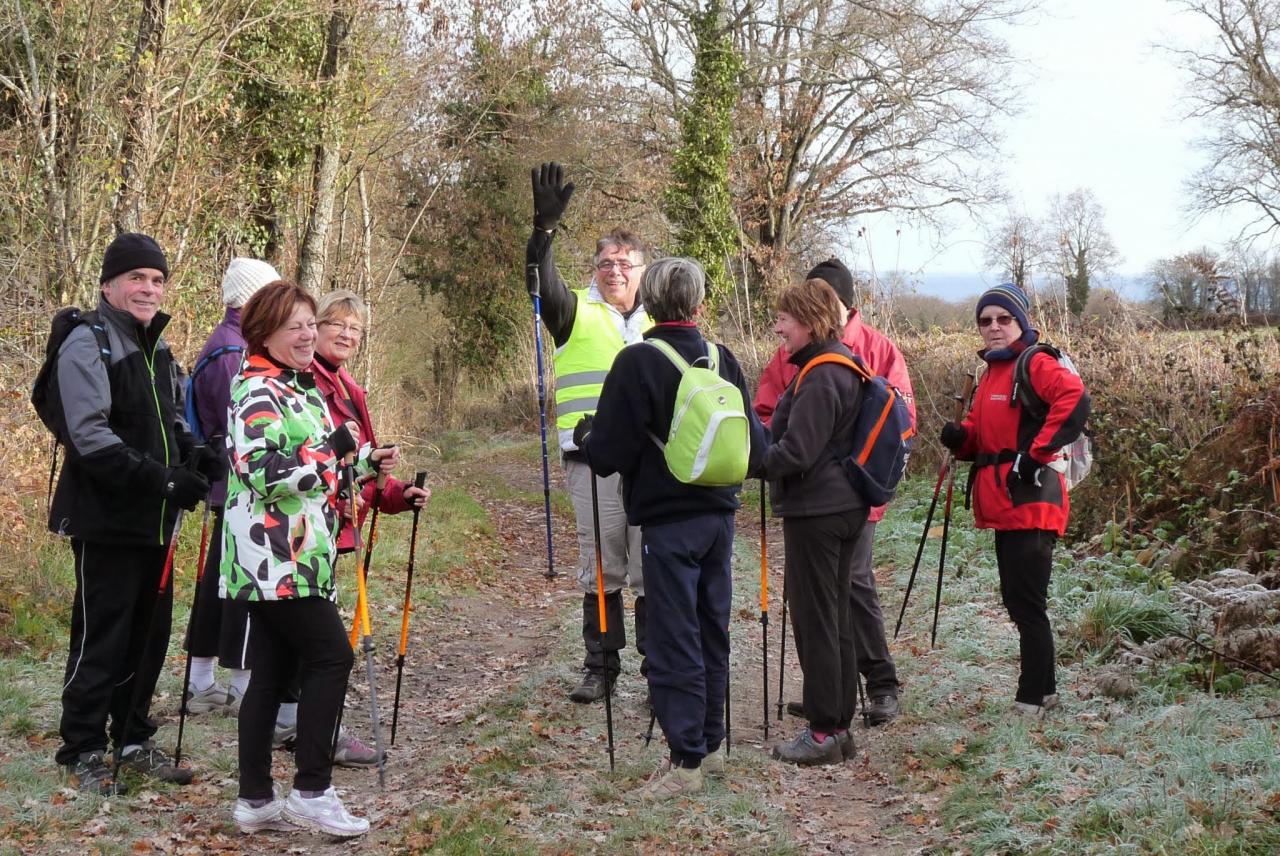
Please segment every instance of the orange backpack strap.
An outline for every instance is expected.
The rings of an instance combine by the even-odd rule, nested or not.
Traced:
[[[873,376],[858,362],[838,353],[824,353],[809,361],[801,370],[796,380],[795,387],[797,391],[801,382],[811,369],[821,364],[832,363],[842,365],[852,370],[864,380],[869,382]]]

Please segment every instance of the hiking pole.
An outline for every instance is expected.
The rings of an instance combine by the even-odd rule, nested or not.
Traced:
[[[905,614],[914,585],[944,480],[955,467],[955,455],[949,451],[940,467],[926,518],[905,592],[903,601],[895,627],[894,640],[898,638]],[[966,401],[972,392],[973,384],[973,375],[967,375],[963,393],[955,399],[959,405],[956,411],[963,411]],[[964,416],[963,412],[957,412],[955,421],[959,421]]]
[[[386,475],[379,474],[376,481],[373,496],[369,535],[365,545],[363,560],[358,567],[358,572],[362,578],[366,576],[371,562],[372,552],[375,544],[380,506],[381,493],[385,485]],[[358,597],[353,625],[348,637],[353,649],[356,649],[359,638],[359,618],[362,605],[367,594],[366,588],[358,587]],[[355,512],[351,518],[355,527],[356,550],[359,550],[359,518],[355,498],[355,484],[353,479],[351,490],[352,494],[351,507]]]
[[[179,724],[174,756],[174,767],[180,765],[185,723],[188,712],[188,689],[191,677],[192,661],[190,636],[195,624],[199,599],[200,586],[204,576],[209,534],[209,520],[210,508],[206,498],[202,518],[201,536],[195,582],[188,624],[188,641],[182,689]]]
[[[526,280],[533,306],[539,418],[540,426],[545,515],[546,525],[547,569],[543,575],[549,580],[559,575],[554,566],[553,550],[548,448],[547,443],[546,406],[546,389],[544,376],[543,350],[539,267],[536,262],[526,265]]]
[[[375,645],[371,633],[371,624],[369,618],[366,573],[366,565],[374,541],[376,517],[371,523],[371,528],[365,555],[357,574],[358,596],[357,604],[358,618],[363,634],[362,646],[365,657],[366,670],[369,687],[371,724],[378,761],[378,779],[380,789],[385,787],[385,758],[382,744],[381,727],[378,708],[374,664]],[[386,475],[380,472],[376,481],[374,508],[375,516],[378,507],[377,494],[385,485]],[[348,478],[353,484],[354,480],[349,474]]]
[[[724,746],[726,757],[730,756],[731,750],[731,680],[730,675],[731,671],[731,667],[726,673],[725,704],[725,733]]]
[[[763,728],[765,741],[769,739],[769,718],[768,667],[768,626],[769,622],[768,603],[768,565],[766,515],[766,482],[761,478],[760,485],[760,571],[761,575],[760,592],[760,621],[762,632],[762,660]]]
[[[421,507],[414,505],[406,584],[402,612],[402,623],[397,663],[397,673],[390,741],[391,746],[395,746],[401,693],[401,685],[408,640],[409,621],[411,610],[411,592],[415,560],[416,542]],[[414,486],[420,489],[425,486],[427,473],[419,470],[415,477]]]
[[[787,580],[786,567],[784,561],[784,580],[782,597],[783,603],[781,621],[781,639],[779,659],[779,686],[776,707],[776,717],[778,721],[782,720],[784,705],[785,658],[787,617],[788,606],[787,595]]]
[[[949,538],[949,526],[950,526],[956,467],[955,454],[949,456],[949,474],[943,521],[942,541],[941,540],[930,648],[935,648],[942,590],[946,550]],[[963,393],[956,400],[955,422],[958,423],[963,417],[973,390],[973,376],[967,374]]]
[[[607,631],[606,598],[604,588],[600,524],[598,502],[598,492],[595,473],[591,466],[588,453],[588,465],[590,478],[597,590],[599,634],[603,662],[605,691],[605,702],[608,752],[611,774],[615,768],[613,726],[611,700],[611,682],[608,672],[608,659],[605,647],[605,638]]]
[[[343,481],[348,499],[348,503],[344,513],[353,530],[353,550],[359,557],[364,541],[359,523],[358,498],[353,466],[344,463],[340,470],[340,477]],[[353,625],[349,635],[349,641],[353,650],[357,650],[360,607],[365,593],[358,581],[357,586],[357,602],[354,609]],[[342,704],[340,708],[333,732],[330,763],[333,764],[336,758],[336,751],[345,710],[345,691]],[[362,578],[364,574],[363,563],[357,565],[357,575]],[[371,520],[371,537],[376,519],[376,513]],[[366,554],[363,562],[368,563],[370,555]],[[378,491],[375,489],[375,504],[378,498]]]

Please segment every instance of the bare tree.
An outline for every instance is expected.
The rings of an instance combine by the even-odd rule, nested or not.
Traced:
[[[1004,220],[987,234],[985,263],[988,269],[1000,271],[1000,275],[1024,291],[1029,291],[1034,271],[1043,267],[1050,254],[1051,247],[1046,242],[1041,225],[1033,218],[1025,213],[1010,211]]]
[[[155,94],[153,84],[153,74],[164,40],[167,11],[166,0],[144,0],[137,26],[135,48],[129,65],[128,84],[125,99],[125,126],[119,157],[121,170],[119,190],[114,209],[115,226],[118,233],[141,231],[141,205],[145,190],[146,176],[155,151]]]
[[[1110,274],[1121,258],[1105,225],[1105,211],[1090,189],[1080,188],[1064,196],[1055,194],[1050,200],[1050,211],[1047,228],[1056,251],[1054,262],[1065,288],[1069,312],[1078,318],[1088,301],[1089,292],[1094,276]]]
[[[1190,180],[1195,206],[1201,212],[1230,208],[1251,210],[1256,216],[1247,230],[1255,237],[1280,228],[1280,77],[1275,68],[1276,53],[1280,43],[1280,4],[1274,0],[1177,0],[1177,4],[1206,19],[1216,31],[1212,47],[1173,50],[1192,76],[1186,95],[1192,106],[1191,117],[1207,121],[1209,130],[1199,144],[1209,157],[1209,163]]]
[[[1156,261],[1151,270],[1151,295],[1161,306],[1166,320],[1195,318],[1207,314],[1211,308],[1215,284],[1221,276],[1219,269],[1220,261],[1217,254],[1207,248]]]
[[[891,210],[928,217],[944,207],[988,201],[993,195],[987,166],[998,142],[992,119],[1009,107],[1008,48],[995,34],[993,25],[1018,13],[1010,0],[859,0],[832,4],[826,0],[735,0],[726,7],[726,22],[743,60],[734,163],[735,205],[749,256],[759,280],[773,281],[810,225],[837,225],[860,215]],[[622,13],[614,22],[628,37],[607,42],[611,62],[627,76],[643,78],[661,109],[636,107],[641,133],[673,149],[669,125],[650,115],[677,115],[689,95],[690,21],[698,7],[688,0],[649,0],[634,14]]]

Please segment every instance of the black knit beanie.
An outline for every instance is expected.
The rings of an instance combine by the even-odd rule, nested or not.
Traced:
[[[159,269],[167,279],[169,272],[166,257],[158,244],[152,237],[139,233],[123,233],[113,240],[104,253],[100,279],[100,284],[128,271],[143,268]]]
[[[846,309],[852,309],[854,305],[854,289],[852,273],[837,258],[831,258],[816,265],[808,274],[806,279],[821,279],[829,284],[836,293]]]

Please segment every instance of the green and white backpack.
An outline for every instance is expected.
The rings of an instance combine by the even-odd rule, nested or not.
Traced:
[[[681,371],[681,379],[677,392],[670,430],[665,443],[650,432],[650,436],[663,451],[666,463],[673,476],[682,483],[712,487],[739,485],[746,476],[749,456],[749,423],[742,394],[735,385],[723,379],[717,371],[718,347],[708,342],[708,367],[691,366],[668,343],[650,338],[647,343],[659,349]]]

